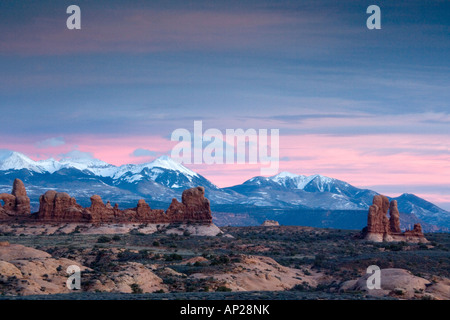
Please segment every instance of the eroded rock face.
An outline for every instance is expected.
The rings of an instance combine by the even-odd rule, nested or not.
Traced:
[[[77,204],[75,198],[70,197],[67,193],[62,193],[50,190],[40,197],[40,206],[39,211],[35,217],[42,221],[46,221],[50,222],[61,221],[75,222],[83,220],[83,208]]]
[[[151,268],[146,265],[134,262],[120,263],[110,272],[93,273],[91,269],[76,261],[65,258],[52,257],[50,253],[16,244],[0,245],[0,281],[2,285],[2,294],[11,295],[36,295],[66,293],[73,292],[65,286],[68,279],[67,268],[74,265],[79,266],[81,273],[81,290],[91,292],[97,291],[131,293],[136,286],[141,289],[143,293],[149,293],[160,290],[167,291],[167,286],[163,284],[163,280],[153,273]]]
[[[398,241],[421,242],[427,242],[422,232],[421,224],[417,224],[414,226],[414,230],[406,231],[402,234],[400,227],[400,215],[396,199],[390,202],[386,196],[380,195],[376,195],[373,199],[373,203],[369,208],[367,230],[364,231],[366,240],[378,242],[385,241]],[[387,216],[389,209],[389,219]]]
[[[40,197],[40,211],[33,216],[37,221],[56,222],[79,222],[102,223],[195,223],[209,224],[212,223],[212,218],[209,200],[204,197],[204,187],[198,187],[183,191],[181,203],[174,199],[165,213],[163,210],[153,210],[143,199],[139,200],[136,208],[120,210],[116,204],[113,208],[109,202],[105,204],[99,195],[95,195],[91,197],[91,207],[85,208],[77,204],[76,200],[65,193],[59,193],[55,191],[47,191],[44,195]]]
[[[13,186],[12,195],[16,196],[17,197],[22,196],[26,197],[27,195],[26,189],[24,183],[19,179],[15,179]]]
[[[390,232],[393,233],[401,233],[400,224],[400,216],[396,200],[394,200],[390,202],[390,207],[389,211],[390,219],[389,218],[390,226]]]
[[[279,221],[271,220],[265,220],[262,224],[262,226],[280,226],[278,222]]]
[[[368,231],[375,233],[387,233],[389,229],[389,219],[387,218],[387,214],[389,207],[389,201],[387,197],[380,195],[376,195],[373,199],[373,204],[369,207],[368,224]]]
[[[205,189],[202,187],[198,187],[185,190],[182,195],[182,203],[180,203],[175,199],[173,199],[171,204],[167,210],[166,213],[171,222],[193,222],[212,223],[212,217],[210,208],[210,204],[209,200],[205,198]]]
[[[12,193],[8,194],[4,193],[0,194],[0,219],[4,220],[7,219],[17,217],[26,216],[30,214],[30,200],[27,194],[25,187],[23,183],[20,179],[15,179],[13,186]],[[3,205],[1,204],[3,200]]]
[[[351,280],[344,283],[341,288],[341,291],[363,291],[372,296],[376,296],[380,297],[385,296],[392,296],[404,299],[420,299],[428,295],[428,292],[433,293],[435,298],[440,299],[446,299],[446,294],[442,295],[439,291],[440,288],[448,290],[449,286],[446,284],[449,279],[440,279],[440,281],[433,284],[428,280],[420,277],[414,276],[410,271],[403,269],[389,268],[380,270],[380,289],[369,289],[367,286],[367,281],[371,274],[367,274],[356,280]]]

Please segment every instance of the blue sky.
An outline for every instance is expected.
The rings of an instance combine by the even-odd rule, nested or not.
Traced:
[[[367,186],[393,193],[410,192],[426,195],[450,209],[450,142],[449,135],[450,113],[450,2],[444,1],[229,1],[4,1],[0,3],[0,100],[2,116],[0,148],[15,148],[33,157],[56,156],[63,146],[88,152],[87,136],[96,147],[95,156],[117,163],[128,161],[130,152],[118,149],[114,158],[106,141],[119,138],[129,142],[147,136],[149,141],[131,146],[143,155],[163,153],[156,140],[166,139],[175,128],[191,128],[194,120],[203,120],[205,128],[279,128],[283,145],[296,145],[312,159],[287,149],[281,151],[284,169],[298,173],[319,173],[337,177],[360,186]],[[82,14],[82,30],[66,30],[65,23],[67,18],[66,9],[70,4],[79,4]],[[366,29],[366,8],[372,4],[380,5],[382,15],[382,30]],[[216,168],[196,168],[213,181],[223,181],[234,175]],[[338,155],[350,154],[355,163],[328,155],[329,145],[339,145]],[[399,176],[401,164],[406,159],[418,165]],[[235,180],[252,175],[253,171],[242,172],[236,169]],[[379,178],[359,179],[368,172],[378,172]],[[64,141],[55,147],[45,141]],[[350,175],[362,163],[360,170]]]

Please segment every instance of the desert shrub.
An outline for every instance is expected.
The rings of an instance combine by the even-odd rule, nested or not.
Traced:
[[[99,251],[98,251],[94,260],[89,266],[91,268],[98,272],[102,272],[103,273],[115,271],[117,268],[117,264],[112,261],[111,255],[112,255],[111,251],[101,250]]]
[[[238,263],[242,262],[242,258],[240,256],[236,256],[232,258],[231,257],[231,262],[236,263]]]
[[[140,250],[139,253],[141,257],[141,259],[148,259],[150,256],[150,254],[148,250],[142,249],[144,250]]]
[[[190,231],[186,229],[185,231],[184,229],[183,236],[189,237],[191,234],[191,232]]]
[[[219,286],[216,290],[216,292],[231,292],[232,290],[232,289],[225,286]]]
[[[137,228],[130,230],[129,234],[132,235],[141,236],[145,236],[145,234],[141,232],[140,232],[138,228]]]
[[[317,268],[324,267],[325,265],[326,259],[325,255],[321,254],[317,254],[319,255],[316,255],[313,263],[313,266]]]
[[[81,230],[80,226],[76,226],[72,233],[75,234],[81,233],[80,232],[80,228]]]
[[[225,265],[230,263],[231,261],[230,257],[226,255],[222,255],[218,257],[214,257],[211,262],[211,265]]]
[[[311,290],[311,286],[306,282],[302,282],[302,283],[296,285],[290,290],[295,291],[309,291]]]
[[[165,277],[167,278],[163,278],[163,283],[168,285],[172,285],[176,283],[176,280],[174,278],[170,277]]]
[[[119,253],[118,253],[117,257],[120,262],[133,261],[140,260],[142,257],[140,253],[133,252],[127,249],[123,251]]]
[[[122,238],[118,235],[114,235],[112,239],[114,241],[120,241],[121,239]]]
[[[142,294],[143,292],[142,288],[136,283],[134,283],[130,285],[133,294]]]
[[[182,256],[178,254],[172,253],[174,254],[166,255],[165,256],[165,261],[169,261],[167,262],[174,261],[178,261],[182,260]]]
[[[389,246],[387,248],[392,251],[401,251],[403,248],[405,244],[403,242],[399,242],[397,243],[393,243],[389,244]]]
[[[109,237],[105,236],[101,236],[97,239],[97,243],[107,243],[111,242],[111,239]]]

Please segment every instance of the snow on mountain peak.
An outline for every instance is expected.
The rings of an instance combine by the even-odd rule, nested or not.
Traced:
[[[13,151],[4,151],[0,156],[0,170],[15,170],[26,169],[37,172],[42,172],[43,170],[37,163],[23,154]]]
[[[299,177],[299,175],[285,171],[283,171],[276,175],[270,178],[273,178],[271,179],[284,178],[294,178]]]
[[[153,168],[157,167],[170,170],[177,171],[183,173],[183,174],[191,177],[198,176],[198,174],[189,169],[185,167],[168,156],[162,156],[149,163],[144,165],[144,167],[149,168]]]
[[[311,181],[312,180],[317,179],[323,183],[330,183],[334,181],[336,179],[328,177],[318,174],[316,174],[310,177],[312,177]]]
[[[275,176],[270,177],[271,180],[283,186],[303,190],[311,181],[315,180],[318,184],[322,186],[326,184],[333,183],[334,179],[324,176],[317,174],[309,176],[299,175],[284,171]]]
[[[190,178],[199,176],[198,174],[178,163],[168,156],[162,156],[149,163],[139,164],[126,164],[119,167],[110,164],[101,160],[93,158],[84,153],[71,153],[66,157],[58,161],[52,158],[38,161],[33,160],[21,153],[7,150],[0,151],[0,170],[17,170],[26,169],[34,172],[41,173],[47,172],[52,173],[65,168],[73,168],[82,171],[87,171],[99,176],[115,178],[119,178],[130,171],[133,174],[139,174],[145,169],[150,169],[154,173],[152,177],[159,175],[162,172],[157,172],[157,168],[168,170],[176,171]]]

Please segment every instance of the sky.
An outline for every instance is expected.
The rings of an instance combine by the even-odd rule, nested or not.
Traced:
[[[148,162],[162,155],[169,155],[175,144],[169,137],[176,128],[193,129],[194,121],[203,121],[203,129],[215,128],[225,133],[225,129],[280,129],[280,170],[301,174],[322,174],[393,196],[412,192],[450,210],[450,1],[322,1],[215,0],[201,1],[117,1],[45,0],[41,1],[1,0],[0,5],[0,148],[19,151],[36,160],[82,153],[116,165]],[[261,164],[197,165],[185,165],[222,187],[238,184],[260,173]],[[381,30],[368,30],[366,8],[373,3],[381,7]],[[81,8],[81,30],[68,30],[66,8],[74,3]]]

